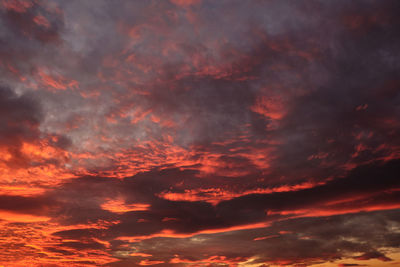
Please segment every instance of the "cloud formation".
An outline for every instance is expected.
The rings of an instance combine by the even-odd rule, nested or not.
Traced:
[[[399,239],[399,185],[400,162],[399,25],[397,1],[236,1],[180,0],[158,1],[115,1],[1,0],[0,8],[0,263],[9,266],[144,266],[392,266],[400,263]]]

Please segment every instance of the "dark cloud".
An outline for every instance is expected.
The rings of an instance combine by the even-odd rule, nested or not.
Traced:
[[[212,255],[226,256],[222,264],[228,264],[239,257],[243,259],[253,259],[252,263],[284,264],[291,266],[313,264],[345,258],[354,253],[377,255],[382,255],[380,261],[384,260],[384,254],[380,252],[369,252],[381,246],[388,247],[385,238],[392,235],[388,223],[398,222],[397,210],[371,213],[343,215],[321,218],[309,218],[295,219],[274,223],[272,227],[216,234],[205,234],[187,238],[181,238],[179,242],[174,238],[155,238],[138,242],[133,244],[136,251],[153,256],[148,260],[161,260],[165,262],[164,266],[172,265],[173,259],[179,258],[183,265],[196,262],[213,262],[208,258]],[[127,258],[110,266],[126,266],[139,262],[139,258]],[[253,239],[262,237],[268,237],[260,240]],[[177,261],[176,266],[180,266]],[[360,266],[365,265],[360,262]]]
[[[8,164],[14,166],[27,165],[27,160],[20,151],[23,141],[31,142],[38,139],[40,133],[38,129],[39,124],[43,117],[40,107],[28,94],[19,96],[17,95],[11,90],[7,88],[1,87],[0,90],[0,120],[1,124],[0,131],[0,145],[7,150],[10,155],[9,159],[4,158]]]
[[[337,213],[352,213],[376,207],[395,207],[398,195],[395,189],[399,186],[397,177],[399,162],[396,160],[385,163],[376,163],[358,167],[349,173],[347,177],[338,178],[323,185],[297,191],[262,194],[251,194],[220,202],[214,208],[211,204],[200,201],[189,202],[185,201],[171,201],[160,198],[158,194],[183,179],[186,183],[191,180],[184,176],[190,177],[191,171],[180,172],[176,169],[145,173],[120,181],[111,179],[90,177],[79,179],[75,179],[61,187],[53,196],[58,200],[62,199],[64,203],[59,216],[63,219],[62,223],[88,223],[96,219],[111,220],[116,220],[120,222],[109,226],[106,230],[92,229],[70,230],[56,233],[56,235],[72,239],[80,237],[97,237],[116,238],[120,236],[142,236],[156,234],[166,229],[172,230],[176,233],[194,233],[204,230],[216,230],[224,228],[268,221],[281,220],[288,216],[282,214],[295,214],[299,211],[307,216],[318,216],[324,212]],[[148,210],[127,212],[119,215],[101,209],[100,207],[106,200],[121,197],[124,201],[120,204],[141,203],[146,203],[150,205]],[[87,200],[76,201],[78,195],[85,195]],[[396,238],[387,240],[396,244]],[[352,202],[354,198],[359,199],[357,203]],[[329,239],[328,233],[323,234]],[[166,218],[174,218],[169,220],[162,220]]]
[[[29,214],[40,215],[47,215],[51,208],[56,206],[56,203],[49,198],[43,196],[35,197],[10,196],[6,195],[0,195],[1,204],[0,205],[0,210],[10,211],[12,212]]]
[[[40,165],[59,165],[61,161],[65,161],[65,158],[51,158],[42,156],[38,150],[43,149],[42,141],[54,149],[64,149],[71,145],[70,139],[64,136],[41,131],[40,127],[45,117],[42,107],[37,99],[33,94],[29,92],[21,94],[17,94],[11,89],[4,87],[0,87],[0,148],[2,152],[2,156],[1,163],[12,169],[17,169],[33,167]],[[25,148],[30,145],[38,147],[32,148]]]
[[[377,163],[361,166],[351,171],[347,178],[341,178],[328,182],[324,185],[318,186],[308,189],[298,191],[268,194],[268,195],[257,194],[240,197],[229,201],[222,202],[217,206],[221,212],[225,211],[229,214],[230,209],[236,213],[241,211],[247,212],[249,206],[254,210],[259,210],[259,214],[263,211],[287,211],[305,208],[315,207],[326,204],[332,201],[354,197],[369,198],[369,194],[384,192],[399,186],[397,176],[400,167],[398,159],[387,163]]]
[[[58,261],[66,264],[97,265],[134,266],[142,265],[179,266],[234,266],[241,264],[303,266],[343,260],[342,266],[362,265],[372,259],[395,264],[399,245],[398,225],[400,156],[399,33],[399,3],[395,1],[236,1],[182,0],[160,1],[51,1],[5,0],[0,2],[0,76],[4,85],[0,89],[0,211],[7,213],[47,217],[48,221],[17,223],[1,220],[3,229],[0,237],[15,238],[0,242],[0,257],[24,265],[27,258],[37,265],[48,265]]]
[[[367,252],[357,257],[356,258],[356,259],[361,260],[378,259],[382,261],[391,261],[393,260],[389,258],[383,254],[379,252],[375,251],[370,251],[372,252]]]
[[[47,9],[36,2],[27,1],[24,8],[24,4],[14,1],[15,4],[7,4],[13,1],[3,1],[4,17],[8,27],[13,30],[13,32],[19,35],[23,38],[30,39],[35,39],[43,44],[59,41],[59,29],[63,27],[63,21],[59,18],[63,15],[55,10]]]

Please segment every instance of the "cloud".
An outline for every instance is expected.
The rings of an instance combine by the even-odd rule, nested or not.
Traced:
[[[3,264],[66,265],[95,265],[136,266],[148,265],[171,266],[303,265],[320,264],[369,264],[369,260],[380,260],[381,265],[397,263],[399,242],[398,229],[400,142],[398,131],[400,124],[398,5],[397,1],[307,2],[277,1],[116,1],[49,1],[3,0],[0,4],[0,117],[0,193],[0,257]]]
[[[88,224],[96,218],[116,222],[100,227],[92,227],[61,231],[53,234],[65,239],[80,240],[89,240],[98,239],[110,242],[112,251],[119,251],[121,244],[116,240],[121,240],[144,248],[138,252],[153,255],[162,255],[160,248],[169,248],[173,245],[164,244],[156,246],[152,242],[182,242],[182,248],[190,245],[197,248],[201,244],[205,249],[212,245],[213,240],[219,240],[218,247],[223,250],[220,255],[216,250],[214,256],[224,255],[227,260],[239,257],[243,261],[256,258],[259,252],[265,262],[319,262],[321,258],[334,260],[361,252],[366,254],[353,257],[358,260],[369,259],[374,255],[381,260],[390,259],[382,254],[370,252],[386,246],[397,246],[398,240],[387,225],[389,221],[397,224],[398,219],[395,214],[397,195],[397,176],[399,164],[398,160],[386,162],[378,162],[359,167],[349,172],[348,176],[335,179],[323,185],[292,191],[245,195],[221,202],[214,206],[206,202],[170,201],[159,198],[158,193],[178,182],[176,177],[187,177],[185,182],[190,181],[191,171],[184,172],[174,169],[144,173],[122,180],[91,177],[72,180],[61,187],[53,196],[61,197],[65,204],[58,216],[63,219],[58,222],[65,224]],[[147,203],[146,210],[137,210],[121,212],[106,211],[101,207],[117,194],[123,207],[139,203]],[[165,255],[171,263],[179,260],[170,258],[174,254],[186,256],[193,252],[181,251],[175,246],[177,251]],[[249,251],[225,245],[232,242],[229,237],[241,239],[238,246],[248,247]],[[74,195],[86,195],[90,201],[80,201],[74,204]],[[264,249],[258,248],[264,241],[272,246],[264,256]],[[375,229],[376,236],[364,235],[369,231],[373,231],[369,227]],[[244,251],[229,257],[228,251]],[[288,246],[289,241],[293,248],[282,250],[279,246]],[[185,258],[191,261],[203,261],[206,257],[197,259]],[[356,225],[369,221],[364,228]],[[320,251],[311,250],[310,247],[321,247]],[[328,239],[333,239],[329,244],[322,244]],[[337,252],[338,247],[345,250],[341,253]],[[380,212],[370,213],[377,210],[389,210]],[[363,243],[366,237],[370,242]],[[154,248],[147,251],[146,246]],[[160,256],[152,260],[161,260]]]
[[[357,257],[356,258],[356,259],[361,260],[378,259],[382,261],[391,261],[393,260],[389,258],[383,254],[379,252],[375,251],[370,251],[372,252],[367,252]]]
[[[32,93],[27,92],[22,94],[18,94],[6,87],[1,87],[0,90],[0,151],[1,154],[0,167],[3,177],[3,188],[11,188],[20,186],[31,177],[40,176],[44,179],[53,173],[57,173],[61,174],[59,167],[68,160],[65,150],[70,144],[70,140],[66,136],[40,130],[40,127],[45,118],[42,107]]]
[[[45,44],[59,41],[59,30],[63,25],[62,17],[59,13],[57,9],[46,8],[46,7],[39,4],[39,2],[25,1],[3,1],[2,4],[4,15],[4,19],[7,24],[7,26],[14,30],[13,32],[21,36],[31,38]]]
[[[151,259],[162,260],[172,265],[181,262],[211,264],[213,258],[222,259],[221,263],[245,262],[255,264],[264,264],[308,265],[337,260],[352,255],[366,252],[381,246],[387,246],[385,239],[393,234],[387,227],[387,221],[398,224],[398,219],[395,211],[380,211],[382,212],[341,215],[321,218],[307,218],[295,219],[277,222],[266,228],[262,228],[214,234],[202,234],[191,237],[178,239],[171,237],[157,237],[132,244],[135,251],[147,254],[154,255]],[[141,259],[127,257],[110,266],[130,266]],[[267,235],[274,235],[274,237],[262,240],[254,241],[254,237],[264,236]],[[284,230],[289,233],[280,233]],[[359,265],[364,266],[363,261]]]
[[[39,129],[38,131],[39,124],[43,117],[40,107],[29,95],[18,96],[10,89],[2,87],[0,90],[0,113],[1,119],[0,140],[0,145],[5,154],[2,159],[8,164],[17,167],[21,165],[26,167],[27,160],[21,151],[22,147],[24,141],[31,142],[39,138]]]

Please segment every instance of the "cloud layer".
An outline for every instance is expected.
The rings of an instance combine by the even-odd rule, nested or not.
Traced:
[[[0,263],[9,266],[143,266],[386,266],[400,264],[399,174],[400,170],[399,16],[398,1],[225,1],[189,0],[150,1],[93,1],[1,0],[0,6]]]

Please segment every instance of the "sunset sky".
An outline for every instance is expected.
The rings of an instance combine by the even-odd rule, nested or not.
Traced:
[[[394,0],[319,0],[0,0],[0,266],[23,267],[91,266],[232,267],[302,266],[325,267],[374,266],[379,267],[400,266],[400,1]]]

